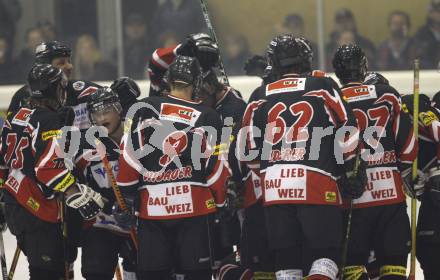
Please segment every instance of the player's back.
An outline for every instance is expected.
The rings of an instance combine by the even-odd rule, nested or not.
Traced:
[[[366,207],[399,203],[403,202],[405,198],[402,187],[402,179],[400,173],[404,170],[406,165],[409,167],[415,155],[417,148],[417,143],[413,135],[409,116],[406,112],[402,110],[401,98],[397,91],[391,86],[382,84],[376,85],[367,85],[355,84],[357,85],[347,86],[341,90],[345,100],[350,104],[357,119],[360,128],[365,150],[364,156],[367,166],[368,183],[364,194],[358,199],[354,200],[354,207]]]
[[[249,104],[244,119],[244,124],[255,126],[261,130],[261,137],[255,137],[255,147],[260,148],[260,167],[264,189],[266,203],[297,203],[320,204],[338,204],[339,200],[335,178],[338,172],[338,165],[335,144],[336,131],[344,125],[356,125],[353,116],[347,111],[338,91],[336,84],[330,78],[305,76],[290,76],[277,81],[266,86],[266,98],[262,101],[257,101],[257,108],[251,122],[246,119],[252,115],[249,111],[254,105]],[[340,160],[340,167],[344,164],[343,153],[341,149]],[[318,185],[326,186],[319,190],[315,187]],[[344,134],[340,134],[342,143]]]

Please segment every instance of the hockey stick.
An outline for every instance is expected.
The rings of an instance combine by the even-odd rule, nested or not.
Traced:
[[[119,261],[116,266],[115,272],[116,280],[120,280],[124,279],[122,277],[121,269],[120,268]]]
[[[345,238],[344,241],[342,254],[341,261],[341,266],[340,279],[343,280],[344,278],[344,270],[347,263],[348,250],[349,240],[351,232],[351,226],[353,207],[353,199],[350,199],[350,203],[347,221]],[[356,159],[354,169],[354,176],[357,176],[358,170],[359,172],[360,156],[360,149],[359,152],[356,156]]]
[[[416,268],[416,230],[417,208],[417,201],[415,197],[411,199],[411,246],[410,267],[409,280],[415,280]],[[419,60],[415,58],[414,63],[414,93],[413,112],[413,131],[415,139],[418,139],[418,126],[419,104],[419,79],[420,67]],[[417,158],[413,161],[412,170],[412,179],[416,181],[417,175],[418,164]]]
[[[3,233],[0,233],[0,260],[2,272],[2,278],[3,280],[7,280],[8,278],[7,268],[5,252],[3,236]]]
[[[212,37],[215,43],[219,46],[218,40],[210,18],[206,2],[206,0],[200,0],[201,7],[203,15],[211,37]],[[227,86],[230,86],[229,81],[225,71],[220,52],[220,46],[219,49],[219,70],[221,74],[223,79],[223,83]]]
[[[17,266],[21,251],[17,244],[17,246],[14,255],[9,272],[8,276],[8,280],[12,280],[14,276],[15,272]]]
[[[59,203],[59,207],[61,222],[61,226],[63,242],[64,263],[65,275],[64,273],[65,279],[66,280],[70,279],[69,278],[69,263],[67,259],[68,259],[68,248],[67,229],[67,225],[65,217],[66,214],[64,204],[65,206],[65,197],[63,193],[61,193],[61,195]]]
[[[110,179],[111,186],[112,188],[117,202],[122,211],[126,211],[128,212],[129,210],[126,203],[124,198],[118,186],[110,164],[107,158],[104,144],[98,139],[95,140],[97,150],[103,162],[104,168]],[[130,236],[133,242],[136,249],[137,251],[138,249],[138,241],[136,232],[133,226],[130,230]]]

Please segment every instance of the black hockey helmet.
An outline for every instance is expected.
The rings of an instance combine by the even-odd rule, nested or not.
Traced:
[[[270,43],[267,49],[268,64],[272,67],[272,72],[279,76],[286,74],[290,71],[294,71],[298,74],[306,73],[311,71],[311,64],[313,57],[313,53],[310,42],[306,39],[302,37],[295,37],[290,34],[285,35],[280,35],[275,37]]]
[[[351,44],[349,45],[343,45],[338,48],[334,56],[333,61],[333,65],[336,75],[340,81],[344,84],[351,82],[363,82],[367,73],[368,66],[367,61],[365,54],[361,48],[356,45]]]
[[[203,78],[202,74],[202,70],[198,61],[197,58],[178,55],[174,60],[169,67],[167,75],[167,79],[170,85],[172,85],[176,83],[185,84],[189,86],[192,85],[193,87],[193,94],[192,98],[195,99],[199,93],[202,83]]]
[[[53,59],[57,57],[70,57],[71,55],[71,49],[66,45],[58,41],[51,41],[49,42],[44,42],[40,44],[36,47],[35,54],[36,59],[35,62],[38,63],[46,63],[51,64]]]
[[[35,64],[31,69],[28,75],[28,83],[30,90],[30,96],[33,98],[42,99],[44,98],[56,100],[60,105],[64,104],[66,97],[66,89],[68,81],[63,71],[49,64]]]
[[[377,72],[369,72],[366,76],[364,80],[363,84],[370,85],[379,85],[377,84],[385,85],[389,85],[389,81],[381,74]]]
[[[219,59],[219,50],[218,46],[212,38],[208,34],[204,33],[193,34],[189,35],[188,40],[193,41],[195,48],[195,56],[199,61],[200,65],[204,71],[206,71],[213,67],[217,66]]]
[[[94,119],[93,114],[107,111],[108,109],[114,110],[121,114],[122,110],[122,107],[119,100],[118,95],[109,87],[103,87],[98,89],[89,96],[87,104],[87,108],[89,115],[89,119],[93,122],[91,123],[96,123]]]

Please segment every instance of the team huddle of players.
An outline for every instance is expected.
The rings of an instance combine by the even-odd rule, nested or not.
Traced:
[[[0,170],[6,223],[28,260],[30,279],[66,279],[81,247],[81,270],[83,277],[89,280],[113,279],[119,258],[123,258],[123,279],[187,279],[191,280],[226,279],[329,280],[339,279],[406,279],[406,264],[411,245],[410,224],[406,206],[406,194],[422,200],[418,228],[417,251],[426,279],[440,279],[440,153],[440,103],[425,96],[420,96],[418,140],[412,126],[413,95],[401,96],[379,73],[367,73],[368,62],[362,49],[354,45],[342,45],[334,55],[333,66],[342,88],[323,72],[311,69],[313,53],[308,40],[290,35],[279,35],[269,43],[264,64],[263,82],[252,94],[247,105],[239,92],[218,80],[219,50],[215,42],[206,34],[192,34],[179,46],[155,50],[149,63],[150,97],[139,100],[140,90],[134,81],[126,77],[118,79],[108,88],[86,81],[69,80],[72,67],[69,48],[58,42],[46,42],[37,47],[35,64],[29,72],[28,83],[14,95],[1,133]],[[417,179],[413,180],[410,167],[417,158],[420,168]],[[257,64],[255,58],[246,65],[248,72]],[[346,235],[348,220],[351,231]]]

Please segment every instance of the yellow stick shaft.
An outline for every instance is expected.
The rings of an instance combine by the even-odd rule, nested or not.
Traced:
[[[417,202],[416,198],[412,198],[411,201],[411,248],[410,265],[410,269],[409,280],[415,280],[416,263],[416,232],[417,210]],[[415,138],[418,139],[418,126],[419,104],[419,76],[420,68],[419,61],[417,58],[414,62],[414,93],[413,124],[413,129]],[[417,176],[418,163],[416,158],[413,163],[412,168],[412,178],[415,180]]]

